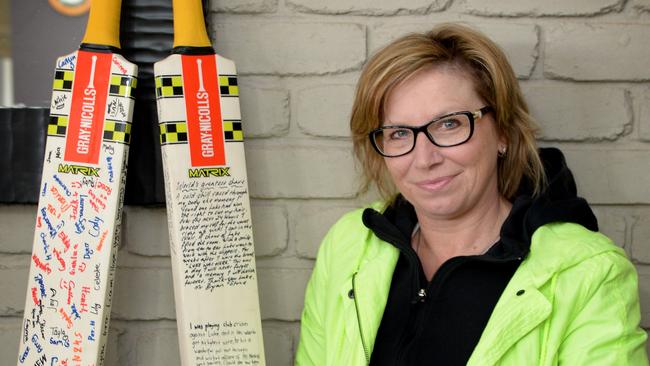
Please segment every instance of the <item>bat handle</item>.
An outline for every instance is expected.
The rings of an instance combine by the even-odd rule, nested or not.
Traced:
[[[83,44],[107,46],[116,48],[120,48],[119,32],[120,28],[121,0],[91,0],[90,12],[85,34],[82,43]]]
[[[206,30],[203,11],[202,0],[173,0],[174,32],[174,48],[196,47],[199,48],[211,48],[211,43]]]

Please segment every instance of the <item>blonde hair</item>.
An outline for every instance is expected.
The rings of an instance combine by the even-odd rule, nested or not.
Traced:
[[[427,66],[449,64],[467,72],[474,81],[477,93],[493,110],[498,132],[506,138],[508,147],[506,155],[498,159],[498,190],[507,199],[512,199],[523,179],[527,178],[536,196],[542,191],[545,183],[544,169],[538,153],[535,137],[537,132],[536,124],[530,115],[515,75],[505,55],[497,45],[483,34],[468,27],[456,24],[442,24],[425,33],[413,33],[393,41],[373,55],[365,66],[359,80],[352,110],[350,124],[355,154],[363,170],[362,192],[367,191],[373,183],[387,202],[397,193],[387,172],[383,157],[375,152],[368,137],[369,132],[382,125],[386,100],[394,87]]]

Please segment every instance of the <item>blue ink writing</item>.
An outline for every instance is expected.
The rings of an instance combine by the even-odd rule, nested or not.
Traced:
[[[55,180],[61,187],[65,192],[68,197],[72,195],[72,193],[68,188],[60,179],[55,173],[53,176],[53,177]]]
[[[86,338],[90,341],[95,341],[95,322],[96,321],[92,320],[90,322],[90,333],[88,337]]]
[[[22,354],[19,359],[20,363],[24,363],[25,360],[29,354],[30,349],[29,346],[26,346],[26,348],[24,352]]]
[[[57,233],[57,232],[54,228],[50,220],[47,216],[46,208],[44,207],[42,208],[41,209],[41,214],[43,218],[43,219],[48,227],[51,238],[55,238]]]
[[[75,316],[75,320],[80,319],[81,319],[81,317],[77,309],[76,308],[75,304],[72,304],[71,307],[71,313]]]
[[[100,225],[103,223],[102,219],[96,216],[94,219],[89,220],[89,222],[92,226],[90,230],[89,229],[89,234],[94,237],[98,237],[100,233],[101,227]]]
[[[76,55],[70,55],[60,60],[57,65],[58,68],[64,68],[64,67],[69,65],[70,69],[75,69]]]
[[[85,246],[83,258],[86,259],[91,259],[91,257],[94,252],[91,248],[90,250],[90,244],[86,243],[84,243],[84,248]]]
[[[40,233],[40,237],[44,248],[44,252],[46,256],[46,260],[50,260],[52,258],[51,255],[50,253],[49,255],[49,245],[47,244],[46,237],[45,233]]]
[[[38,353],[40,353],[44,350],[43,349],[39,342],[38,336],[36,334],[31,338],[32,342],[36,348]]]
[[[113,171],[112,160],[113,158],[110,156],[106,157],[106,158],[108,169],[109,182],[113,182],[114,180],[114,175]]]
[[[34,278],[39,285],[41,298],[42,297],[46,297],[46,291],[42,274],[39,273],[38,275],[34,277]]]

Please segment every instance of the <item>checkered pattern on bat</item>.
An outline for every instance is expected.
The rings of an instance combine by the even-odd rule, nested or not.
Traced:
[[[236,75],[219,75],[219,83],[220,93],[222,97],[235,97],[239,96],[239,93],[237,77]]]
[[[181,75],[163,75],[155,78],[156,98],[177,98],[183,96],[183,81]]]
[[[48,135],[61,136],[65,136],[68,124],[68,115],[59,115],[51,114],[49,119],[48,128]]]
[[[173,122],[163,122],[159,124],[160,130],[160,141],[161,145],[169,144],[186,143],[188,142],[187,123],[184,121],[175,121]]]
[[[121,143],[128,144],[130,143],[131,131],[131,123],[122,121],[110,120],[107,119],[104,123],[103,140]]]
[[[56,90],[67,91],[71,91],[73,83],[74,77],[74,70],[68,70],[56,69],[53,84],[53,89]]]
[[[244,138],[241,120],[223,120],[223,128],[224,138],[226,142],[243,142]]]
[[[109,94],[115,96],[127,97],[135,100],[135,90],[137,86],[137,78],[132,76],[122,75],[116,74],[112,74],[110,80],[109,90]]]

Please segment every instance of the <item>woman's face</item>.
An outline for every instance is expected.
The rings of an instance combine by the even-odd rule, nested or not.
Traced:
[[[496,129],[492,113],[487,113],[481,118],[475,121],[473,134],[469,141],[461,145],[441,148],[431,143],[423,133],[417,134],[414,150],[403,156],[383,159],[396,186],[405,198],[413,204],[419,215],[423,214],[436,219],[452,219],[460,217],[471,212],[479,212],[495,202],[500,196],[497,184],[497,155],[500,147],[505,147],[505,140],[500,137]],[[419,126],[437,117],[460,111],[475,111],[485,106],[485,102],[476,93],[474,83],[467,73],[460,68],[447,65],[439,65],[421,70],[394,88],[388,97],[385,107],[385,120],[383,125],[398,125]]]

